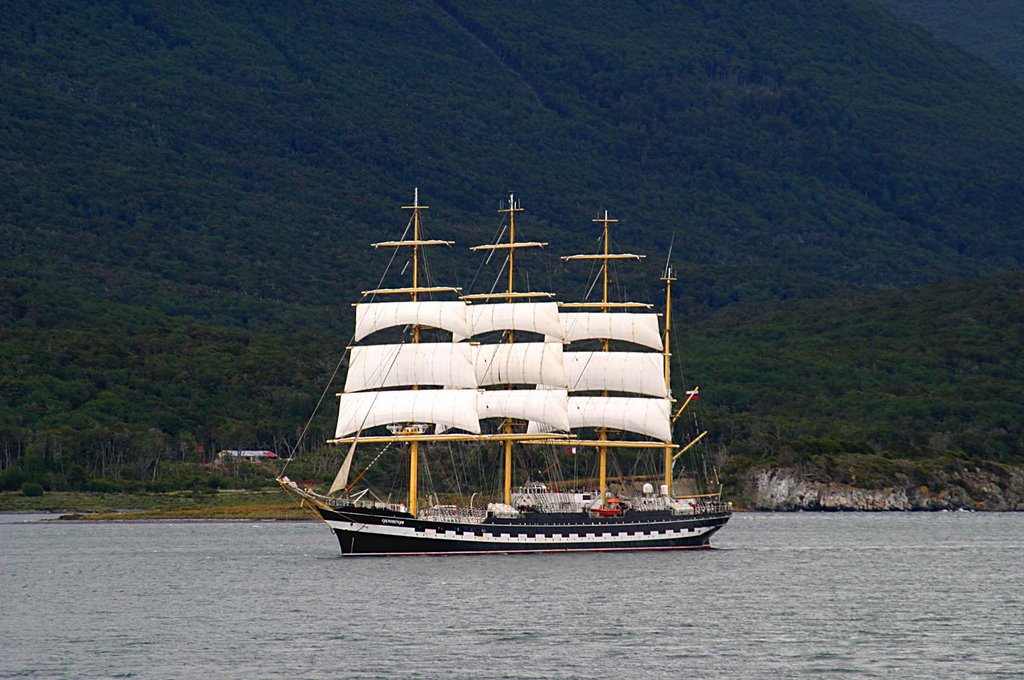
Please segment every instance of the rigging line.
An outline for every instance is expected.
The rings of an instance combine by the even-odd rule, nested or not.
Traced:
[[[469,285],[466,290],[471,293],[473,291],[475,283],[484,266],[490,262],[493,251],[491,251],[486,258],[482,258],[474,275]],[[504,234],[506,227],[504,214],[499,221],[499,227],[495,232],[499,232],[496,237],[492,237],[492,243],[496,244]]]
[[[338,372],[341,371],[341,365],[345,362],[345,358],[351,353],[351,347],[353,342],[355,342],[355,334],[354,331],[346,344],[345,342],[345,350],[338,360],[338,364],[334,367],[334,371],[324,387],[324,390],[316,401],[316,405],[295,441],[295,445],[292,449],[285,464],[281,469],[281,476],[284,476],[285,472],[295,456],[301,442],[324,402],[324,399],[334,383],[334,379],[338,377]],[[395,247],[376,287],[379,288],[384,285],[384,281],[387,277],[387,272],[390,271],[395,259],[398,254],[398,246]],[[413,218],[410,217],[405,229],[401,232],[401,241],[404,241],[409,234],[409,230],[413,223]],[[370,295],[369,302],[372,302],[378,294],[374,293]],[[395,357],[392,361],[392,368],[394,365],[394,360],[397,360],[397,353],[395,353]],[[362,431],[361,424],[358,431]],[[370,415],[368,411],[367,415],[368,419]],[[378,398],[375,395],[374,400]],[[390,374],[390,367],[388,371]]]
[[[507,224],[503,222],[500,231],[497,236],[497,237],[492,240],[492,245],[497,245],[501,240],[507,230]],[[484,264],[489,264],[495,251],[491,249],[484,261]]]
[[[432,476],[430,471],[429,458],[426,454],[426,445],[421,453],[418,449],[417,451],[417,455],[422,457],[422,467],[425,472],[427,485],[430,490],[428,497],[428,503],[430,494],[434,496],[434,503],[436,506],[439,502],[436,495],[436,488],[433,483]]]
[[[384,392],[379,388],[373,391],[374,396],[370,403],[370,407],[367,409],[356,433],[356,438],[358,438],[377,400]],[[401,347],[405,345],[407,341],[407,335],[404,335],[398,351],[396,351],[383,377],[384,381],[389,376],[401,352]]]
[[[355,486],[377,461],[391,446],[393,442],[388,442],[377,455],[363,470],[352,483],[347,486],[342,493],[346,494]],[[375,496],[377,495],[368,487],[366,488]]]
[[[545,269],[547,276],[547,281],[546,290],[551,291],[555,291],[560,289],[564,289],[564,287],[556,287],[555,283],[554,274],[555,268],[551,266],[547,266],[543,268]],[[550,258],[548,261],[550,262]]]
[[[672,252],[674,245],[674,241],[676,236],[676,232],[674,230],[670,241],[670,245],[666,259],[666,262],[664,270],[664,275],[667,279],[671,270],[671,262]]]
[[[586,278],[588,281],[592,278],[594,278],[600,274],[595,275],[595,269],[597,266],[597,260],[590,260],[590,266],[589,271]],[[593,288],[592,284],[590,288],[583,298],[584,302],[588,299]]]
[[[356,435],[357,440],[362,431],[363,427],[371,412],[375,403],[381,392],[378,390],[374,392],[374,397],[364,416]],[[391,257],[387,266],[378,283],[377,289],[381,287],[386,276],[398,254],[400,247],[395,246]],[[404,241],[410,230],[414,222],[415,215],[411,214],[400,240]],[[394,356],[384,376],[385,380],[387,378],[397,361],[400,351],[400,349]],[[409,264],[408,260],[402,270],[403,275]],[[403,334],[401,345],[406,344],[406,338]],[[370,297],[371,302],[375,298],[376,293],[372,293]],[[353,339],[350,343],[354,341],[354,333]]]
[[[594,252],[599,255],[602,251],[603,235],[599,234],[595,239]],[[594,259],[596,260],[591,260],[591,269],[590,273],[593,274],[595,266],[597,265],[598,260]]]
[[[590,297],[605,268],[608,265],[603,263],[594,277],[592,282],[585,296],[584,295],[584,300],[588,300]]]
[[[496,276],[495,280],[490,289],[489,293],[492,295],[503,277],[503,273],[505,268],[508,264],[510,256],[507,255],[503,263]]]
[[[589,288],[583,298],[584,301],[589,300],[593,290],[596,285],[597,280],[600,276],[603,270],[599,269],[595,275],[595,267],[597,267],[597,260],[593,258],[590,262],[590,270],[587,276],[587,280],[593,278],[593,283],[591,283]],[[596,242],[598,251],[600,251],[600,245],[603,238],[599,236]],[[601,265],[604,266],[605,262]]]
[[[354,340],[355,334],[353,333],[345,351],[336,366],[308,420],[305,424],[289,454],[289,456],[281,470],[279,477],[283,476],[308,430],[333,382],[346,358],[349,354],[351,344]]]
[[[421,253],[420,257],[423,268],[424,279],[428,287],[432,286],[433,280],[430,268],[430,264],[425,250]],[[432,292],[427,294],[431,300],[434,294]]]
[[[459,481],[458,468],[454,453],[454,449],[451,441],[447,442],[452,465],[453,475],[455,479],[457,491],[460,499],[464,498],[461,486],[461,482]]]
[[[673,368],[673,363],[676,372],[678,373],[681,385],[685,388],[687,384],[685,369],[686,368],[683,362],[683,353],[684,349],[678,333],[672,333],[671,338],[670,353],[671,357],[670,362],[670,372]]]
[[[356,339],[354,331],[346,345],[346,349],[336,365],[309,418],[305,424],[289,454],[289,457],[278,476],[283,476],[287,468],[308,431],[311,424],[318,412],[345,359],[349,356],[352,344]],[[380,289],[396,258],[399,248],[395,247],[389,262],[375,288]],[[414,220],[411,216],[402,235],[401,240],[405,240]],[[376,295],[375,293],[370,295],[368,301],[372,302]]]
[[[375,289],[380,289],[383,285],[383,283],[395,260],[400,249],[398,246],[395,246],[391,257],[388,264],[379,280]],[[400,240],[404,241],[413,223],[413,217],[411,216],[401,237]],[[369,301],[372,302],[376,295],[376,293],[370,295]],[[403,274],[405,270],[403,267]],[[406,265],[407,268],[408,263]]]
[[[702,469],[704,477],[704,484],[705,490],[710,490],[710,475],[708,471],[708,462],[705,448],[703,454],[699,456],[700,466]],[[694,428],[694,432],[700,432],[700,428],[698,423],[696,411],[692,413]],[[694,466],[695,473],[699,471],[695,459]],[[694,453],[694,458],[696,458],[696,450]]]
[[[589,364],[596,355],[596,352],[590,352],[588,357],[575,382],[571,387],[566,386],[569,391],[575,391],[579,383],[583,376],[587,371]]]
[[[641,282],[642,293],[635,299],[650,300],[654,300],[656,296],[652,294],[652,290],[648,282],[645,280]],[[625,297],[624,300],[630,299],[630,297]]]
[[[512,251],[509,249],[509,253],[496,275],[496,278],[489,291],[490,294],[493,294],[502,277],[505,267],[508,263]],[[485,263],[489,263],[494,251],[491,251],[478,268],[477,274],[479,274]],[[499,240],[506,230],[503,227],[498,237]],[[474,275],[473,284],[475,284],[476,277]]]
[[[425,281],[428,287],[431,286],[433,280],[430,272],[427,254],[428,249],[424,248],[418,248],[420,251],[420,259],[422,264]],[[421,225],[421,237],[425,239],[425,230]],[[428,298],[433,299],[433,293],[428,293]]]
[[[643,459],[643,455],[639,455],[634,458],[633,463],[628,476],[631,477],[636,477],[641,470],[641,466],[643,465],[643,472],[647,473],[650,472],[649,467]]]

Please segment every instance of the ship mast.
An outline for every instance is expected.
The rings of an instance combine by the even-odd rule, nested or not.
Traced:
[[[603,224],[603,252],[602,273],[603,287],[601,312],[608,312],[608,301],[609,273],[608,258],[610,249],[609,228],[610,223],[617,223],[618,220],[609,218],[607,209],[603,217],[591,221]],[[599,496],[602,506],[606,503],[607,489],[607,447],[601,444],[598,448],[599,454],[599,486],[600,492]],[[607,427],[600,427],[598,437],[601,442],[607,441]],[[602,339],[602,352],[608,352],[610,348],[610,339]],[[608,390],[603,390],[601,396],[608,397]]]
[[[555,385],[564,383],[559,353],[556,373],[550,355],[541,351],[542,360],[536,369],[488,373],[488,361],[479,362],[471,343],[461,343],[477,333],[506,329],[509,344],[514,339],[512,331],[526,330],[548,336],[562,336],[557,307],[553,302],[510,304],[515,299],[555,296],[551,293],[514,291],[514,259],[518,248],[539,247],[546,243],[516,241],[515,213],[523,210],[510,194],[508,209],[512,227],[508,243],[480,246],[474,250],[508,250],[509,273],[507,291],[463,296],[460,288],[424,285],[420,276],[423,246],[450,245],[454,242],[423,238],[421,212],[429,207],[420,204],[417,189],[412,205],[401,206],[413,213],[401,240],[375,243],[374,247],[411,248],[412,286],[362,291],[370,299],[356,304],[355,342],[383,328],[410,327],[412,343],[359,345],[351,348],[350,366],[340,400],[335,436],[327,443],[409,443],[408,512],[418,515],[418,460],[420,443],[436,441],[502,441],[506,451],[506,499],[510,499],[511,443],[562,437],[550,433],[514,432],[513,425],[520,420],[554,423],[560,432],[569,430],[564,404],[565,392],[554,391],[541,394],[533,390],[513,390],[510,382]],[[423,337],[423,328],[435,328],[452,333],[453,342],[433,342]],[[504,419],[499,433],[483,434],[480,428],[480,419],[497,416]],[[486,380],[501,376],[508,390],[481,390]],[[363,430],[386,424],[391,434],[363,436]],[[394,302],[375,302],[377,295],[402,295],[412,299]],[[517,362],[536,355],[535,346],[525,344]],[[461,299],[447,301],[430,299],[433,293],[453,293]],[[470,301],[493,298],[503,302],[470,307]],[[344,487],[348,477],[340,472],[333,486]],[[489,357],[494,357],[500,347],[512,349],[502,342]],[[347,470],[353,447],[341,470]],[[427,432],[431,427],[442,428],[436,432]],[[531,379],[511,380],[528,375]]]
[[[515,200],[514,194],[510,193],[507,208],[499,208],[498,213],[509,215],[509,240],[503,243],[475,246],[470,250],[483,251],[508,250],[507,261],[508,269],[506,293],[467,294],[462,298],[468,301],[477,300],[503,299],[510,304],[517,299],[537,297],[553,297],[554,293],[524,292],[516,292],[514,284],[514,268],[516,250],[524,248],[539,248],[549,245],[545,242],[516,241],[516,214],[524,210]],[[514,426],[513,419],[507,416],[502,425],[502,431],[506,436],[504,440],[504,454],[503,497],[505,504],[511,504],[512,468],[512,450],[515,439],[512,435]],[[508,344],[513,344],[515,340],[515,330],[509,329],[506,334]]]
[[[592,219],[592,222],[601,224],[603,228],[603,253],[596,255],[577,255],[563,256],[562,261],[581,260],[600,260],[602,264],[602,298],[600,303],[564,303],[564,307],[597,307],[606,314],[612,308],[647,307],[651,305],[626,302],[614,303],[609,300],[609,264],[610,260],[625,259],[642,260],[644,255],[610,252],[610,226],[620,220],[610,218],[606,209],[602,218]],[[608,441],[607,428],[602,426],[598,431],[599,475],[599,496],[602,506],[606,503],[607,492],[607,446],[604,442]],[[602,352],[610,351],[610,340],[605,337],[602,341]],[[603,390],[601,396],[608,397],[608,390]]]
[[[664,336],[664,375],[666,388],[671,395],[670,360],[671,355],[670,348],[671,320],[671,290],[672,284],[676,279],[670,264],[666,264],[665,275],[659,279],[665,283],[666,294]],[[672,473],[673,447],[667,443],[664,452],[664,479],[663,484],[667,487],[669,496],[673,496]]]
[[[403,210],[413,210],[413,236],[412,240],[389,241],[372,244],[374,248],[385,247],[412,247],[412,276],[411,287],[405,288],[379,289],[364,291],[364,295],[393,294],[410,294],[412,302],[419,302],[421,295],[437,292],[459,292],[459,289],[450,287],[423,287],[419,285],[420,251],[422,247],[442,245],[450,246],[455,242],[440,240],[426,240],[421,238],[421,211],[428,210],[429,206],[419,205],[418,187],[414,189],[414,200],[412,205],[402,206]],[[409,467],[408,510],[415,517],[417,513],[418,501],[418,472],[419,440],[411,438],[409,449],[410,454]],[[414,424],[408,424],[396,433],[396,438],[382,438],[388,441],[403,441],[402,435],[415,435],[418,431]],[[412,325],[412,342],[417,345],[420,341],[420,325]],[[412,385],[410,389],[419,390],[419,385]]]
[[[414,231],[413,235],[412,258],[413,262],[411,299],[414,303],[419,301],[418,279],[419,267],[419,253],[421,246],[414,243],[420,241],[420,210],[429,209],[429,206],[420,206],[418,200],[418,186],[414,190],[414,201],[412,206],[402,206],[406,210],[411,209],[413,213]],[[418,456],[419,442],[413,440],[410,445],[408,508],[414,518],[417,514],[418,500]],[[413,325],[413,343],[417,345],[420,341],[420,329],[419,325]],[[417,390],[419,385],[413,385],[412,389]]]

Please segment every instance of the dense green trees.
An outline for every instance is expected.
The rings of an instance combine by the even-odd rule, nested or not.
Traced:
[[[1020,350],[1024,336],[1024,275],[1011,274],[849,299],[799,303],[766,313],[743,314],[737,310],[681,332],[688,371],[708,383],[708,404],[726,442],[731,438],[772,457],[838,453],[882,453],[891,457],[925,458],[951,452],[975,458],[1018,463],[1024,462],[1024,358]]]
[[[986,2],[976,2],[972,0],[878,0],[880,4],[896,14],[915,22],[941,39],[946,40],[984,59],[1009,76],[1024,83],[1024,33],[1020,29],[1024,21],[1024,7],[1016,0],[990,0]]]
[[[375,284],[386,257],[369,257],[368,242],[400,233],[405,217],[397,210],[417,184],[432,207],[427,228],[461,246],[430,261],[435,279],[469,285],[478,264],[462,247],[486,241],[498,220],[492,208],[511,189],[525,200],[525,231],[553,244],[529,269],[549,287],[573,298],[586,286],[577,272],[559,268],[555,255],[593,248],[590,218],[603,207],[624,219],[615,236],[621,247],[661,257],[674,234],[686,372],[707,386],[717,441],[749,455],[798,456],[802,441],[841,441],[852,454],[926,456],[952,452],[1019,461],[1019,331],[1006,292],[1018,279],[967,278],[1020,269],[1024,259],[1024,92],[1011,81],[868,2],[623,2],[537,3],[524,8],[497,2],[350,3],[340,6],[227,2],[210,7],[152,2],[12,3],[0,25],[0,445],[5,489],[24,484],[79,486],[110,478],[151,485],[207,483],[186,471],[219,448],[260,445],[285,450],[310,413],[348,338],[352,294]],[[654,264],[616,279],[633,297],[653,297]],[[948,281],[954,285],[872,297],[879,290]],[[331,427],[326,412],[313,424],[312,443]]]

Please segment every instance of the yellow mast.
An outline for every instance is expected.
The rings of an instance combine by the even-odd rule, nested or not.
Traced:
[[[508,278],[507,291],[509,295],[507,301],[511,303],[513,299],[514,283],[515,228],[515,214],[523,209],[517,207],[514,202],[514,195],[510,193],[509,198],[509,207],[498,212],[507,212],[509,216],[509,240],[508,263]],[[511,504],[512,459],[513,439],[505,439],[504,447],[503,502],[507,505]],[[513,423],[511,418],[506,418],[503,425],[503,432],[510,435],[513,430]],[[508,330],[508,341],[511,345],[514,341],[514,330]]]
[[[391,247],[412,247],[412,287],[394,288],[380,288],[361,292],[365,296],[409,294],[413,302],[418,302],[422,294],[430,294],[442,292],[461,293],[460,288],[431,286],[423,287],[419,286],[420,248],[428,246],[451,246],[455,242],[444,240],[424,240],[421,235],[421,211],[430,208],[419,203],[418,188],[415,188],[413,205],[401,206],[403,210],[413,210],[413,238],[394,241],[385,241],[371,244],[374,248]],[[420,432],[418,428],[407,426],[389,436],[383,437],[361,437],[357,434],[354,438],[329,439],[328,444],[349,443],[357,440],[361,442],[408,442],[410,446],[408,509],[412,515],[416,517],[418,506],[418,461],[420,441],[433,441],[437,439],[418,436]],[[419,326],[413,326],[413,343],[420,343],[421,331]],[[419,385],[412,385],[413,390],[419,389]]]
[[[421,211],[430,208],[419,203],[417,187],[412,205],[402,206],[402,210],[412,210],[413,235],[411,239],[373,243],[373,247],[412,247],[412,281],[410,287],[384,288],[363,291],[364,296],[408,294],[413,302],[418,302],[422,296],[442,292],[458,294],[465,301],[503,298],[510,302],[516,299],[535,297],[554,297],[554,293],[514,292],[514,256],[517,249],[547,246],[547,242],[515,242],[515,213],[523,211],[509,194],[509,208],[498,211],[510,214],[510,242],[478,246],[471,250],[509,250],[509,271],[507,292],[470,295],[463,295],[459,287],[421,286],[419,281],[420,265],[420,248],[439,245],[452,246],[454,241],[424,239],[421,232]],[[327,441],[332,444],[351,443],[355,441],[370,443],[408,443],[410,451],[409,472],[408,510],[414,517],[418,514],[418,459],[420,443],[439,441],[499,441],[505,443],[506,463],[505,500],[510,502],[511,462],[511,445],[513,441],[553,440],[558,435],[513,433],[513,419],[507,418],[500,434],[427,434],[415,424],[409,424],[387,436],[361,436],[334,438]],[[414,324],[412,342],[421,342],[421,327]],[[509,342],[513,341],[513,333],[509,330]],[[412,385],[410,389],[419,390],[419,385]]]
[[[547,243],[527,241],[516,242],[516,228],[515,215],[524,210],[515,202],[514,195],[510,193],[508,207],[499,209],[498,213],[507,213],[509,217],[509,241],[504,243],[476,246],[470,249],[483,251],[508,250],[508,270],[506,292],[468,295],[462,297],[466,300],[482,300],[501,298],[510,303],[518,299],[534,297],[553,297],[552,293],[524,292],[515,292],[514,287],[514,264],[516,251],[523,248],[545,247]],[[513,443],[520,440],[520,436],[513,436],[514,423],[512,418],[506,418],[502,426],[504,450],[503,499],[506,504],[511,504],[511,490],[513,473],[512,466],[512,451]],[[515,339],[514,330],[508,330],[508,342],[513,343]]]
[[[671,265],[667,265],[664,276],[659,279],[665,282],[666,295],[664,339],[664,377],[667,391],[671,389],[670,368],[671,298],[671,290],[672,282],[676,280]],[[671,442],[666,442],[664,453],[664,479],[663,483],[667,488],[669,496],[673,495],[672,475],[673,449]]]
[[[610,253],[609,224],[618,223],[617,219],[609,218],[607,209],[602,217],[591,221],[603,225],[603,252],[596,255],[579,255],[563,256],[562,261],[581,260],[602,260],[602,298],[600,303],[563,303],[561,306],[579,308],[597,307],[606,314],[612,308],[620,309],[651,306],[647,304],[637,303],[614,303],[609,300],[609,261],[621,259],[643,259],[644,256],[626,253]],[[607,488],[607,428],[601,427],[598,432],[597,447],[599,455],[599,476],[600,498],[602,505],[606,502]],[[602,351],[610,352],[610,340],[602,339]],[[644,448],[649,447],[648,443],[641,443]],[[603,391],[603,396],[608,397],[607,391]],[[659,448],[663,444],[656,444]]]
[[[609,224],[618,221],[608,217],[608,211],[604,210],[604,217],[591,221],[603,223],[603,252],[602,269],[603,287],[601,312],[608,312],[609,258],[610,243],[609,236]],[[601,444],[598,448],[599,454],[599,496],[602,506],[606,504],[607,486],[607,447]],[[606,427],[600,427],[598,436],[598,440],[602,442],[607,441],[607,431]],[[602,351],[608,352],[610,348],[610,342],[607,338],[602,343]],[[608,397],[607,391],[603,391],[601,395]]]
[[[508,213],[509,217],[509,230],[508,277],[507,292],[510,294],[514,292],[514,271],[515,241],[515,213],[524,210],[520,207],[517,207],[514,202],[514,194],[509,194],[509,207],[506,209],[499,209],[498,213]]]
[[[371,244],[374,248],[391,247],[412,247],[412,283],[411,287],[384,288],[362,291],[362,295],[410,295],[413,302],[419,302],[421,296],[444,292],[449,293],[461,294],[461,288],[442,286],[420,286],[420,249],[429,246],[451,246],[455,242],[446,240],[426,239],[422,238],[422,220],[421,211],[429,209],[429,206],[421,205],[418,198],[418,188],[415,188],[413,205],[402,206],[402,210],[413,210],[413,238],[394,241],[384,241]],[[475,439],[475,435],[466,437],[449,435],[435,436],[424,435],[418,427],[407,426],[389,436],[380,436],[328,439],[329,444],[350,443],[356,440],[369,443],[390,442],[408,442],[410,451],[409,472],[408,509],[413,516],[417,516],[418,504],[418,459],[420,442]],[[421,328],[414,324],[412,342],[419,343],[421,339]],[[412,385],[410,389],[419,390],[419,385]]]
[[[411,299],[415,302],[419,301],[418,282],[420,238],[420,210],[429,209],[429,206],[420,206],[418,200],[418,186],[414,191],[414,201],[412,206],[403,206],[403,209],[413,209],[413,262]],[[418,465],[419,441],[411,441],[410,447],[408,508],[413,517],[417,516],[418,504]],[[413,344],[420,343],[420,326],[413,326]],[[412,389],[417,390],[418,386],[414,385]]]

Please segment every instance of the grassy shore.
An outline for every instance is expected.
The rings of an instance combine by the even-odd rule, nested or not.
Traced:
[[[299,507],[297,501],[279,489],[261,490],[221,490],[217,491],[127,494],[72,492],[50,492],[38,497],[29,497],[16,492],[0,492],[0,511],[61,513],[67,519],[108,520],[201,519],[249,519],[258,520],[275,519],[288,520],[311,519],[311,514]]]

